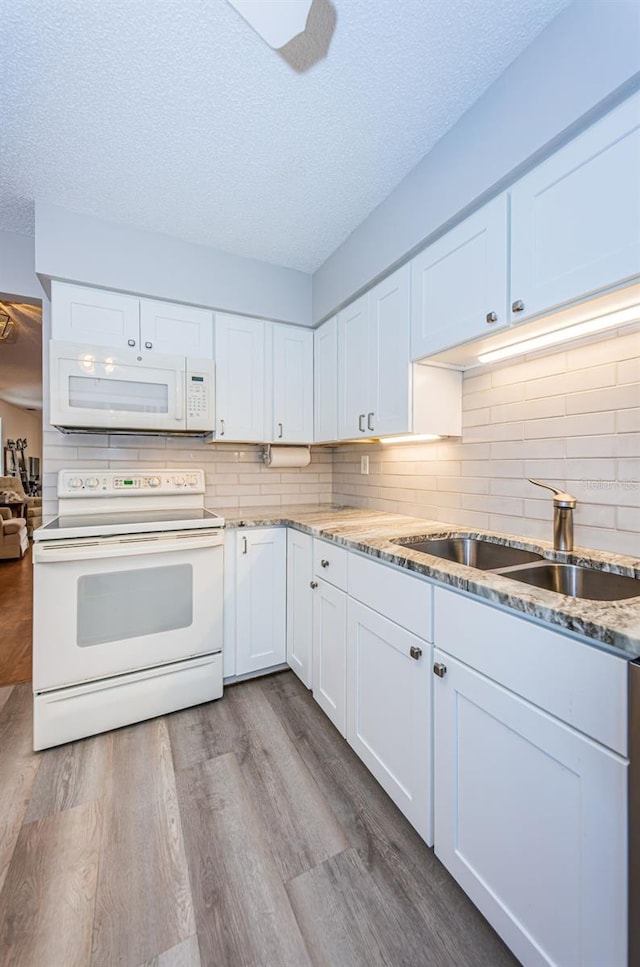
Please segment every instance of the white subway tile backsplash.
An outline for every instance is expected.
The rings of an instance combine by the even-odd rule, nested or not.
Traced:
[[[640,556],[640,328],[634,332],[615,335],[549,354],[475,370],[463,376],[463,438],[422,444],[368,445],[312,449],[311,466],[298,470],[272,471],[265,467],[259,446],[208,443],[192,438],[104,434],[65,435],[47,427],[44,431],[44,515],[57,512],[56,471],[76,466],[99,470],[108,467],[204,467],[206,475],[206,502],[215,509],[329,502],[429,518],[457,528],[486,528],[550,540],[553,511],[551,497],[527,482],[529,475],[566,488],[578,498],[576,513],[576,544]],[[370,456],[369,475],[360,475],[360,456]]]
[[[526,480],[531,476],[570,490],[579,500],[576,512],[576,542],[588,547],[640,555],[640,435],[639,338],[636,332],[588,342],[578,347],[514,363],[506,363],[465,374],[463,382],[463,440],[439,443],[435,455],[432,447],[411,448],[411,470],[403,447],[384,447],[384,477],[373,474],[374,461],[383,447],[349,448],[338,451],[334,464],[334,500],[390,511],[401,506],[407,514],[412,503],[398,496],[410,483],[420,515],[466,527],[489,528],[547,540],[552,538],[553,500]],[[371,476],[359,476],[360,454],[370,453]],[[438,469],[446,461],[460,464],[457,474]],[[383,498],[375,486],[384,479]],[[460,498],[460,507],[451,506],[455,495]]]

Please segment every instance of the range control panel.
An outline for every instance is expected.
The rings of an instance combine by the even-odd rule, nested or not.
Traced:
[[[203,469],[167,470],[123,471],[85,470],[79,469],[71,471],[60,471],[58,477],[58,497],[64,497],[137,495],[168,495],[184,493],[202,494],[206,488]]]

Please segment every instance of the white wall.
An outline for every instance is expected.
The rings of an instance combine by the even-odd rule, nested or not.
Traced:
[[[299,271],[233,255],[222,251],[133,227],[72,212],[55,205],[36,202],[36,235],[35,258],[36,271],[42,276],[58,278],[160,298],[305,325],[311,325],[311,276]]]
[[[575,544],[639,557],[640,553],[640,328],[635,330],[536,357],[466,372],[463,381],[463,439],[427,444],[352,446],[335,450],[333,498],[339,503],[433,519],[458,526],[485,529],[552,540],[552,496],[528,482],[530,476],[564,488],[579,499],[575,513]],[[360,475],[360,455],[370,453],[370,476]]]
[[[409,174],[382,204],[361,224],[315,273],[313,283],[313,319],[321,320],[413,250],[441,232],[446,224],[477,205],[477,200],[495,193],[537,160],[640,86],[640,4],[635,0],[581,0],[568,6],[539,36]]]
[[[0,231],[0,301],[32,302],[41,300],[43,294],[41,286],[35,273],[34,239],[29,237],[6,231]]]

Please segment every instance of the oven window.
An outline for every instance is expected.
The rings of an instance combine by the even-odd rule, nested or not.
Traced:
[[[69,376],[69,406],[78,408],[124,412],[168,413],[169,386],[165,383],[152,383],[95,377]]]
[[[189,564],[167,566],[87,575],[78,578],[77,631],[77,646],[86,647],[190,627],[193,621],[193,567]]]

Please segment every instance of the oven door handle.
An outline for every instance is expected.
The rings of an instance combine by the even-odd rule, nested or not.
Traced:
[[[33,554],[34,563],[41,564],[46,563],[55,564],[65,562],[130,557],[143,555],[164,554],[186,550],[195,550],[223,546],[224,536],[219,533],[212,534],[193,536],[187,535],[176,538],[121,538],[112,542],[107,538],[101,540],[81,542],[66,541],[42,543],[35,543]]]

